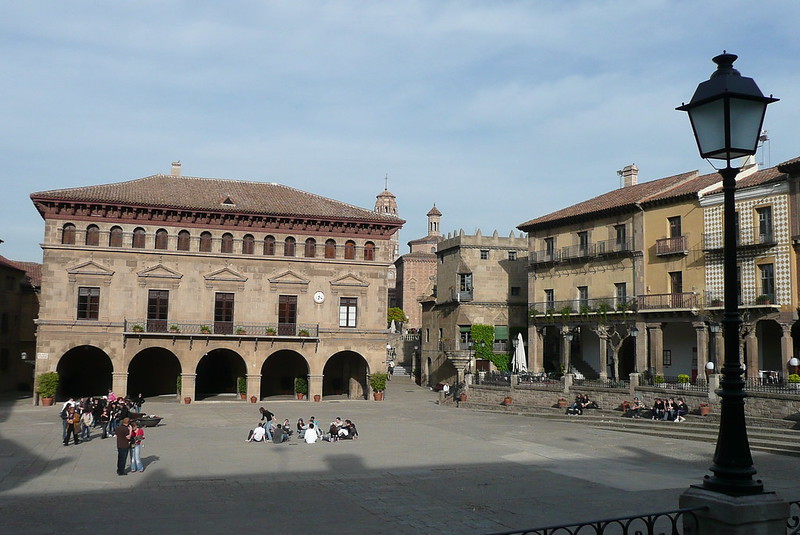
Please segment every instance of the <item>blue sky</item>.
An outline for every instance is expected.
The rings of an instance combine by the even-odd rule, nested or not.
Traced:
[[[762,160],[773,165],[800,155],[800,71],[799,2],[705,1],[408,1],[382,2],[320,1],[209,1],[24,2],[0,0],[0,88],[2,203],[0,210],[0,254],[16,260],[40,261],[43,223],[29,199],[30,192],[127,180],[169,171],[170,162],[181,159],[185,175],[278,182],[371,209],[387,175],[406,225],[401,232],[401,244],[426,234],[426,213],[434,203],[443,213],[442,230],[507,234],[521,222],[619,187],[617,170],[636,162],[641,182],[695,169],[708,173],[712,168],[699,158],[685,113],[674,111],[715,68],[710,59],[724,50],[740,55],[735,67],[782,101],[770,107],[765,125],[771,140]]]

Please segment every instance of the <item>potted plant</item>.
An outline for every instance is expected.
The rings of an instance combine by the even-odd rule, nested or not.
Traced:
[[[567,406],[567,401],[565,398],[561,397],[559,397],[557,401],[557,407],[560,408],[566,408]]]
[[[138,333],[140,333],[144,331],[144,330],[143,326],[139,324],[136,324],[132,326],[132,331]]]
[[[239,394],[241,400],[246,400],[246,394],[247,382],[245,377],[237,377],[237,391]]]
[[[382,401],[384,396],[384,389],[385,391],[388,375],[385,373],[375,373],[370,375],[369,384],[373,391],[373,396],[376,401]]]
[[[800,390],[800,375],[796,374],[790,374],[788,377],[788,382],[790,387],[796,389]]]
[[[531,307],[529,310],[529,316],[532,320],[536,318],[540,313],[535,307]]]
[[[177,324],[173,324],[169,327],[169,331],[173,333],[180,333],[180,328]]]
[[[711,408],[709,403],[707,402],[701,402],[699,405],[698,411],[701,416],[706,416],[711,412]]]
[[[297,396],[297,399],[302,400],[308,393],[308,383],[306,379],[302,377],[297,377],[295,380],[295,392]]]
[[[721,299],[715,298],[714,300],[713,298],[710,304],[711,307],[719,307],[723,306],[723,302]]]
[[[240,327],[239,327],[235,330],[235,334],[239,335],[243,335],[247,334],[247,332],[244,328]]]
[[[690,379],[689,375],[685,374],[679,374],[677,379],[678,381],[678,386],[681,388],[685,388],[689,385]]]
[[[211,329],[210,326],[206,325],[201,325],[200,328],[200,333],[205,334],[209,334],[211,333]]]
[[[759,305],[767,305],[771,304],[771,298],[769,295],[764,294],[760,295],[756,298],[756,304]]]
[[[659,375],[655,375],[653,378],[653,382],[656,387],[662,387],[662,386],[665,382],[665,380],[663,376]]]
[[[512,397],[509,395],[504,396],[503,405],[508,406],[510,406],[512,403]]]
[[[320,402],[321,400],[321,395],[319,394],[315,394],[313,397],[314,402]]]
[[[253,404],[257,403],[257,397],[254,395],[253,394],[250,398],[250,402]]]
[[[298,332],[298,336],[303,337],[308,337],[310,336],[310,332],[306,329],[300,329]]]
[[[265,334],[269,336],[275,336],[276,334],[276,329],[275,329],[271,327],[267,327],[265,330]]]
[[[176,380],[176,395],[178,399],[179,400],[180,400],[182,385],[181,375],[179,374],[178,373]]]
[[[50,406],[53,404],[54,398],[58,388],[60,378],[58,372],[47,372],[40,375],[37,380],[37,392],[39,395],[43,406]]]

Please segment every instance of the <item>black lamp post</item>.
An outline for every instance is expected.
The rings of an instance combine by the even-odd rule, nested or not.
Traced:
[[[676,109],[688,112],[701,157],[727,161],[726,168],[718,170],[723,179],[724,207],[724,317],[722,321],[725,353],[720,386],[721,408],[719,433],[711,471],[714,475],[705,475],[703,488],[733,496],[755,495],[763,492],[763,482],[752,479],[756,472],[750,450],[744,414],[744,390],[743,371],[739,357],[739,329],[741,322],[738,306],[736,283],[735,181],[739,168],[731,167],[731,160],[755,154],[767,105],[779,99],[765,97],[751,78],[742,77],[733,65],[737,55],[724,53],[712,59],[717,65],[717,69],[708,80],[699,84],[690,102]]]

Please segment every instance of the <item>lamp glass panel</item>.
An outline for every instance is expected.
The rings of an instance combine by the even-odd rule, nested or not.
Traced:
[[[722,152],[724,158],[725,140],[725,132],[724,109],[723,100],[719,99],[693,108],[688,111],[692,125],[697,141],[699,150],[702,157],[717,157]]]
[[[766,107],[766,103],[747,99],[731,98],[730,103],[731,125],[731,139],[732,157],[739,157],[755,153]]]

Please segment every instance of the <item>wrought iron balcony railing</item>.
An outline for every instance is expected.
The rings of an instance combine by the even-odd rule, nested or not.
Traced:
[[[319,338],[319,324],[283,323],[257,324],[225,322],[190,323],[167,320],[125,319],[124,324],[124,331],[126,335],[135,335],[139,334],[176,336],[181,335],[204,336],[295,337]]]
[[[736,243],[738,248],[763,247],[770,247],[777,244],[777,240],[773,232],[762,234],[754,234],[748,230],[736,235]],[[705,251],[719,250],[723,249],[723,232],[719,231],[720,232],[706,233],[703,234],[703,247]]]
[[[687,236],[677,236],[679,237],[665,238],[656,240],[656,253],[658,256],[662,256],[684,254],[688,254],[688,240]]]
[[[635,297],[618,298],[616,297],[607,297],[603,298],[581,299],[545,301],[533,303],[529,312],[531,317],[541,319],[550,316],[601,314],[621,313],[635,311],[637,306],[637,301]]]
[[[681,309],[695,309],[699,307],[700,303],[700,297],[697,293],[691,292],[685,292],[681,293],[658,294],[642,295],[637,297],[639,311],[650,310]]]
[[[539,264],[551,263],[560,261],[560,256],[559,251],[551,250],[533,251],[530,256],[530,263],[534,265]]]
[[[597,249],[596,244],[591,244],[577,245],[562,247],[561,250],[561,261],[567,260],[580,259],[595,257]]]
[[[632,240],[621,240],[611,239],[597,242],[597,254],[604,255],[633,252],[633,244]]]

